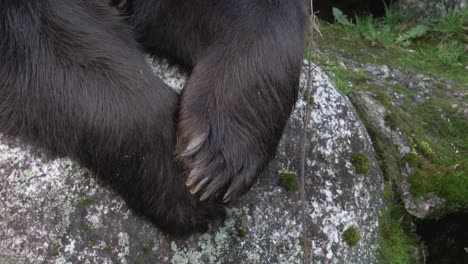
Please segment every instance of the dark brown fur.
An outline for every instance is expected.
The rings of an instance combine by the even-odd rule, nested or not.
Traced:
[[[302,0],[215,0],[131,0],[122,5],[114,1],[123,18],[105,1],[70,0],[0,0],[0,131],[9,135],[20,137],[59,156],[69,156],[89,168],[125,198],[129,206],[169,233],[182,234],[196,230],[203,231],[211,219],[224,217],[224,209],[219,201],[235,199],[250,188],[257,176],[273,156],[285,125],[296,98],[306,15]],[[181,98],[158,78],[153,75],[140,47],[156,56],[165,57],[192,73]],[[184,185],[187,179],[181,166],[175,160],[177,155],[182,160],[189,177],[189,190],[199,189],[205,203],[191,195]]]

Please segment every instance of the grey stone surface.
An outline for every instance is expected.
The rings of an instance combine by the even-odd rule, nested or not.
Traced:
[[[410,192],[410,185],[408,181],[408,176],[412,173],[413,169],[404,160],[404,156],[409,153],[411,149],[409,141],[406,135],[398,129],[393,129],[388,126],[385,121],[385,117],[389,112],[375,97],[374,93],[361,91],[362,92],[356,92],[350,95],[351,100],[356,107],[360,110],[368,128],[375,131],[374,135],[387,146],[387,150],[393,147],[394,151],[385,151],[387,166],[389,173],[399,178],[397,183],[400,190],[405,209],[410,214],[421,219],[433,215],[439,210],[445,206],[445,199],[438,197],[433,193],[426,194],[424,197],[415,198]]]
[[[416,17],[420,18],[427,17],[432,18],[437,16],[442,10],[451,8],[456,9],[460,9],[464,8],[468,6],[468,0],[400,0],[395,3],[398,9],[405,10],[409,10],[416,13]]]
[[[278,185],[278,171],[284,170],[298,172],[299,149],[305,102],[301,94],[279,148],[277,157],[255,186],[253,190],[229,208],[229,216],[223,227],[206,234],[195,235],[185,239],[174,240],[161,234],[157,229],[132,214],[120,198],[111,191],[99,185],[89,172],[68,159],[50,159],[15,139],[0,136],[0,263],[301,263],[302,251],[300,244],[302,226],[300,218],[300,204],[298,192],[288,192]],[[320,69],[316,68],[314,72],[314,101],[306,162],[306,214],[307,240],[311,247],[311,263],[375,263],[377,254],[376,241],[379,212],[383,205],[381,194],[383,186],[382,174],[378,166],[369,136],[347,98],[338,91]],[[366,152],[371,162],[371,170],[366,174],[357,173],[350,161],[351,155],[357,152]],[[170,84],[179,88],[183,86],[183,78],[175,71],[164,66],[156,66],[155,70]],[[355,247],[348,247],[342,238],[343,230],[354,225],[360,232],[361,239]]]

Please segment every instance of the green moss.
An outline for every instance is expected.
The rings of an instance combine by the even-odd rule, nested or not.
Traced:
[[[360,153],[356,153],[351,156],[351,162],[358,173],[363,173],[365,174],[369,172],[370,168],[370,162],[368,157],[367,154],[366,154],[362,152],[358,152]]]
[[[398,128],[398,118],[395,114],[389,113],[384,117],[385,125],[389,127],[390,129],[395,130]]]
[[[310,105],[314,105],[315,101],[314,102],[314,97],[312,96],[309,97],[309,100],[307,100],[307,95],[305,92],[303,96],[304,101],[308,102]]]
[[[104,247],[103,245],[103,250],[107,252],[108,252],[112,249],[111,248],[109,245],[105,245]]]
[[[449,10],[433,21],[424,21],[422,25],[411,21],[397,13],[387,13],[385,17],[378,19],[360,17],[359,25],[351,20],[352,25],[322,23],[321,31],[324,38],[318,40],[322,55],[318,64],[327,72],[334,72],[341,84],[352,84],[351,91],[371,91],[377,100],[387,109],[389,114],[385,116],[385,124],[393,129],[397,128],[408,137],[411,150],[401,161],[399,150],[392,147],[395,143],[384,137],[377,131],[373,131],[371,125],[366,123],[366,109],[361,109],[356,105],[358,113],[362,118],[372,139],[378,160],[387,182],[383,192],[388,211],[382,213],[379,225],[379,249],[382,263],[420,263],[424,261],[411,259],[411,248],[419,248],[418,241],[414,228],[414,218],[407,213],[402,203],[398,187],[402,180],[401,169],[407,162],[412,169],[412,174],[408,176],[410,191],[417,199],[431,192],[446,200],[445,207],[430,217],[438,217],[454,212],[468,209],[468,135],[468,123],[462,107],[466,100],[453,94],[465,94],[468,77],[465,68],[468,62],[468,54],[463,48],[467,38],[462,25],[467,23],[467,9],[459,10]],[[432,80],[426,82],[430,91],[426,98],[421,102],[411,97],[418,92],[403,85],[383,80],[370,80],[356,74],[355,64],[350,63],[343,67],[339,67],[343,60],[346,64],[348,58],[363,65],[368,63],[400,68],[412,74],[429,76]],[[394,98],[396,94],[400,95],[397,101]]]
[[[465,167],[458,170],[453,171],[443,180],[442,185],[439,195],[443,197],[447,200],[446,207],[446,211],[453,211],[466,210],[468,207],[468,170],[464,164]]]
[[[388,210],[382,213],[379,219],[378,239],[379,259],[379,263],[386,264],[391,264],[396,263],[400,264],[415,263],[421,263],[421,261],[412,258],[410,249],[419,247],[418,243],[419,239],[416,235],[412,216],[408,214],[401,203],[400,204],[398,193],[393,188],[391,181],[386,181],[383,193],[387,209]]]
[[[403,159],[412,167],[415,168],[419,166],[419,158],[416,152],[410,152],[405,155]]]
[[[405,155],[404,159],[412,167],[413,171],[408,177],[408,181],[410,185],[409,191],[417,198],[423,197],[426,193],[433,193],[438,196],[446,199],[446,204],[444,209],[437,212],[439,216],[468,207],[468,173],[468,167],[462,161],[464,157],[459,160],[451,160],[444,156],[438,156],[437,154],[443,153],[443,150],[435,150],[428,144],[424,144],[425,141],[416,144],[416,149],[418,152],[414,151]]]
[[[360,239],[360,235],[359,231],[356,227],[352,226],[351,226],[344,231],[342,235],[343,240],[347,243],[348,246],[352,247],[356,245],[359,241]]]
[[[408,181],[410,185],[410,186],[409,190],[411,194],[417,198],[419,198],[425,194],[429,191],[428,185],[426,184],[426,180],[427,180],[424,174],[419,171],[421,170],[418,170],[410,175],[409,174]]]
[[[328,75],[331,80],[338,89],[345,94],[348,94],[354,91],[352,85],[348,71],[344,69],[338,65],[328,62],[328,63],[323,65],[323,69]]]
[[[457,210],[468,208],[468,190],[467,185],[468,165],[468,135],[463,131],[468,131],[468,123],[457,107],[452,106],[458,103],[445,92],[442,87],[433,87],[434,98],[426,100],[423,104],[418,105],[410,100],[405,100],[402,105],[394,105],[386,92],[375,90],[380,87],[370,88],[375,93],[377,98],[391,114],[391,118],[386,118],[387,123],[394,123],[405,134],[409,137],[409,143],[413,150],[402,159],[412,167],[413,171],[408,180],[410,184],[410,191],[417,199],[430,192],[446,200],[445,207],[435,211],[433,217],[439,217]],[[400,169],[405,163],[398,160],[393,160],[393,156],[398,158],[398,151],[391,148],[393,143],[383,138],[379,134],[372,131],[372,127],[365,123],[374,144],[379,162],[386,179],[391,179],[401,182]],[[454,91],[461,91],[463,87],[454,81],[453,87]],[[387,86],[392,90],[396,86]],[[399,87],[399,93],[405,92]]]
[[[434,47],[426,46],[421,46],[421,53],[428,61],[432,61],[441,63],[446,65],[461,64],[464,52],[464,45],[457,41],[450,41],[452,42],[444,43]]]
[[[429,192],[433,192],[438,196],[446,199],[446,208],[439,213],[443,215],[459,209],[468,208],[468,188],[466,188],[468,179],[468,151],[468,137],[466,131],[468,131],[468,123],[463,115],[456,111],[459,110],[451,106],[456,103],[442,91],[435,90],[435,98],[427,101],[423,105],[407,109],[411,114],[411,120],[407,120],[405,132],[411,136],[413,151],[408,155],[404,157],[415,171],[409,176],[410,188],[410,192],[418,198]]]
[[[378,100],[382,105],[386,107],[386,109],[393,109],[393,103],[389,96],[386,92],[379,90],[375,91],[374,90],[375,97],[376,95],[376,100]],[[395,116],[395,113],[394,114]]]
[[[285,189],[286,190],[292,192],[297,190],[298,188],[298,182],[297,175],[295,172],[287,171],[280,171],[279,174],[279,185]]]
[[[238,231],[238,235],[241,239],[242,238],[246,237],[247,233],[247,230],[243,228],[239,228]]]
[[[361,69],[353,69],[352,71],[345,65],[341,62],[337,62],[329,59],[329,56],[319,55],[316,59],[317,63],[327,74],[331,80],[340,91],[346,94],[361,90],[365,90],[368,84],[369,78],[365,72]]]
[[[52,257],[55,257],[59,255],[58,251],[56,250],[52,250],[50,254]]]
[[[89,240],[87,244],[89,248],[90,246],[90,248],[93,247],[95,244],[95,242],[91,240]]]
[[[368,118],[368,114],[363,108],[360,104],[355,105],[358,115],[364,123],[371,138],[374,148],[379,166],[383,173],[385,179],[388,180],[401,181],[401,173],[400,158],[397,150],[388,146],[392,146],[391,140],[375,130],[375,128],[371,125],[369,125]]]
[[[435,39],[430,41],[426,44],[420,41],[412,42],[409,47],[403,48],[397,45],[382,44],[377,41],[367,40],[363,41],[358,37],[362,34],[357,34],[352,30],[337,24],[329,24],[324,21],[321,31],[324,38],[319,38],[319,46],[332,50],[345,50],[348,58],[364,63],[374,63],[413,69],[420,73],[431,74],[464,82],[468,82],[468,77],[463,65],[467,63],[467,52],[461,53],[458,59],[459,64],[447,66],[444,61],[437,59],[436,54],[433,56],[427,54],[429,50],[437,49],[437,45],[441,43],[446,43],[439,39]],[[381,39],[387,39],[388,33],[385,28]],[[400,25],[395,28],[405,28],[405,26]],[[379,35],[381,33],[373,34],[369,34]],[[436,34],[432,35],[430,36],[438,36]],[[424,37],[421,41],[425,41]]]
[[[394,85],[390,85],[389,83],[388,88],[393,92],[401,94],[408,96],[410,96],[412,92],[408,87],[406,87],[399,83],[398,83]]]
[[[382,195],[385,201],[388,202],[392,200],[393,199],[393,195],[392,184],[391,186],[390,181],[389,181],[385,183],[384,188],[382,192]]]
[[[82,200],[82,204],[83,206],[87,206],[91,204],[92,202],[92,200],[87,198]]]
[[[411,257],[410,253],[411,245],[411,239],[407,236],[406,232],[402,226],[398,224],[398,222],[388,218],[389,217],[381,217],[379,224],[379,235],[378,240],[380,257],[379,258],[379,262],[383,264],[406,264],[411,263]]]
[[[85,227],[84,225],[82,229],[84,229],[82,230],[86,232],[90,230],[89,226],[88,225],[85,225]]]
[[[304,248],[305,245],[307,248],[311,248],[312,246],[312,242],[311,240],[306,238],[304,241],[304,237],[302,235],[299,237],[299,241],[302,248]]]
[[[142,248],[144,249],[142,250],[144,254],[148,254],[150,252],[150,248],[146,246]]]
[[[393,129],[397,128],[408,137],[411,151],[402,161],[399,155],[399,150],[392,148],[394,142],[383,137],[368,124],[366,126],[373,141],[380,167],[384,173],[385,179],[395,181],[395,186],[402,182],[401,168],[407,163],[414,169],[409,177],[410,191],[417,199],[431,192],[446,200],[445,207],[431,217],[439,217],[455,211],[468,209],[468,150],[468,124],[463,109],[466,99],[455,95],[465,93],[468,77],[465,68],[468,62],[468,54],[464,49],[466,35],[463,25],[467,23],[468,8],[459,10],[444,10],[438,18],[429,21],[415,22],[398,12],[387,10],[385,17],[378,19],[360,16],[358,23],[349,18],[349,23],[321,23],[321,32],[324,37],[318,39],[320,52],[315,60],[330,77],[340,90],[346,94],[357,91],[368,91],[374,93],[375,97],[388,111],[385,121],[386,125]],[[405,84],[369,79],[364,69],[356,69],[355,64],[349,63],[347,59],[357,62],[364,66],[368,63],[400,68],[414,75],[428,75],[432,80],[427,82],[430,93],[422,103],[412,97],[418,91],[408,88]],[[360,109],[357,105],[357,110],[363,118],[365,123],[365,109]],[[396,94],[400,95],[398,101],[393,100]]]

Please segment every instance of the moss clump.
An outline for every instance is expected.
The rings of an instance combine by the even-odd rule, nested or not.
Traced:
[[[397,264],[418,263],[422,263],[422,259],[418,259],[418,257],[411,254],[413,248],[414,249],[423,250],[419,242],[420,238],[416,235],[415,230],[414,217],[407,213],[398,196],[398,192],[399,188],[395,188],[391,181],[387,181],[382,192],[386,205],[386,210],[381,212],[379,219],[378,236],[378,243],[379,259],[378,263],[387,264]]]
[[[428,171],[424,171],[419,169],[415,169],[413,173],[408,176],[408,182],[410,185],[409,191],[417,198],[423,197],[426,193],[440,193],[441,183],[441,176],[437,173],[429,173]]]
[[[90,248],[94,246],[95,245],[94,241],[90,240],[88,242],[88,247],[90,247]]]
[[[150,251],[149,247],[146,246],[142,248],[144,249],[142,250],[144,254],[148,254]]]
[[[279,174],[279,185],[288,191],[296,191],[298,188],[298,184],[297,175],[295,172],[287,171],[280,171]]]
[[[87,206],[91,204],[92,202],[92,200],[87,198],[83,200],[82,203],[83,206]]]
[[[403,158],[405,162],[406,161],[411,167],[415,168],[419,166],[419,160],[417,153],[413,152],[409,152],[411,153],[407,153]]]
[[[344,231],[342,235],[343,239],[347,244],[347,245],[351,247],[356,245],[360,239],[360,234],[357,228],[353,226],[351,226]]]
[[[86,226],[83,226],[83,231],[87,232],[87,231],[91,230],[90,229],[88,225],[84,225]]]
[[[300,245],[301,245],[303,249],[304,247],[304,246],[308,248],[311,248],[312,247],[312,243],[311,240],[306,238],[304,241],[304,237],[301,235],[299,238]]]
[[[242,238],[246,237],[247,233],[247,230],[243,228],[239,228],[238,232],[238,236],[241,238]]]
[[[365,174],[369,172],[370,168],[370,162],[368,157],[365,153],[361,152],[352,154],[351,161],[355,169],[358,173],[363,173]]]
[[[398,119],[395,114],[391,113],[389,113],[384,117],[385,125],[389,127],[390,129],[395,130],[398,128]]]
[[[56,250],[52,250],[50,254],[53,258],[54,257],[58,256],[58,251]]]
[[[411,240],[408,236],[406,231],[402,226],[398,224],[398,220],[393,220],[386,217],[381,217],[379,224],[379,235],[378,239],[380,256],[380,263],[393,263],[402,264],[411,263],[410,249],[412,244]]]
[[[312,96],[309,97],[309,100],[307,100],[307,95],[305,92],[303,96],[304,101],[305,101],[311,105],[314,105],[315,101],[314,102],[314,97]]]
[[[419,242],[419,238],[415,233],[414,217],[408,214],[399,199],[397,191],[392,186],[392,184],[389,180],[385,185],[383,192],[383,197],[387,206],[387,210],[382,212],[379,219],[378,239],[379,259],[379,263],[386,264],[397,264],[418,263],[422,263],[422,260],[414,259],[411,254],[411,248],[420,248]]]
[[[112,249],[111,248],[109,245],[105,245],[103,248],[104,251],[108,252]]]

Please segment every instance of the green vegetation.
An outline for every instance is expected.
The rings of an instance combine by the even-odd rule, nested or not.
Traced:
[[[379,223],[381,225],[379,231],[380,231],[379,236],[380,263],[403,264],[411,263],[410,250],[411,243],[404,229],[395,221],[386,217],[381,217]]]
[[[441,38],[444,40],[455,37],[465,38],[465,41],[467,37],[464,31],[467,31],[466,24],[466,19],[468,19],[468,9],[466,8],[463,10],[454,10],[456,9],[442,10],[442,11],[437,19],[428,22],[431,27],[432,31],[442,34]]]
[[[83,231],[85,231],[85,232],[90,230],[89,226],[88,225],[84,225],[86,226],[83,226]]]
[[[142,248],[144,249],[142,250],[144,254],[148,254],[150,252],[150,248],[146,246]]]
[[[468,207],[468,125],[462,106],[468,102],[465,97],[456,98],[453,94],[464,93],[468,80],[465,67],[468,63],[467,52],[464,44],[467,40],[468,9],[462,10],[444,10],[437,19],[416,22],[409,15],[387,8],[385,17],[376,19],[371,16],[357,16],[351,19],[337,9],[334,10],[336,24],[323,24],[321,31],[323,36],[318,47],[326,47],[315,60],[327,72],[331,79],[342,92],[349,94],[359,91],[369,91],[375,94],[375,98],[382,103],[388,111],[384,121],[389,128],[403,132],[409,138],[411,147],[412,173],[409,177],[410,191],[417,199],[428,193],[433,193],[446,200],[446,206],[432,217],[438,217]],[[427,75],[440,80],[448,79],[450,84],[449,93],[443,82],[431,86],[429,92],[420,103],[411,99],[415,92],[413,88],[381,80],[371,80],[364,69],[345,64],[337,51],[343,50],[346,57],[363,64],[388,65]],[[394,159],[395,154],[388,147],[390,143],[378,138],[378,132],[367,127],[373,140],[381,166],[387,180],[402,181],[398,169],[404,166],[404,161]],[[396,106],[392,97],[395,93],[401,95],[401,102]]]
[[[59,254],[57,250],[52,250],[50,254],[53,258],[54,257],[58,256],[58,254]]]
[[[244,238],[247,234],[247,230],[243,228],[239,228],[238,233],[238,234],[240,238]]]
[[[449,65],[452,64],[458,64],[463,58],[464,50],[464,46],[459,42],[455,41],[451,41],[446,43],[442,43],[436,46],[432,47],[428,47],[421,50],[421,54],[427,58],[428,60],[437,61],[443,64]],[[466,60],[466,58],[463,59]]]
[[[468,45],[468,9],[460,10],[445,10],[435,19],[419,21],[413,19],[409,13],[398,12],[388,7],[384,18],[377,18],[367,15],[349,17],[338,9],[334,9],[335,23],[322,22],[321,31],[323,38],[319,40],[319,52],[316,61],[343,93],[350,94],[361,91],[371,92],[374,96],[387,110],[384,120],[386,126],[392,130],[401,132],[407,136],[411,150],[402,160],[397,149],[390,147],[395,143],[383,137],[363,120],[372,139],[379,163],[386,181],[384,195],[388,210],[382,213],[379,224],[379,250],[381,254],[380,263],[421,263],[425,251],[419,244],[419,239],[415,233],[415,219],[407,213],[401,201],[399,184],[402,180],[401,169],[407,164],[412,168],[408,180],[411,192],[417,200],[430,193],[445,199],[446,203],[440,210],[434,211],[430,217],[440,217],[455,212],[468,210],[468,132],[468,124],[464,106],[468,103],[466,95],[468,80]],[[398,68],[413,76],[420,74],[431,78],[422,86],[428,91],[424,95],[415,88],[418,84],[396,83],[389,78],[369,78],[368,64],[377,66],[386,64],[390,69]],[[356,109],[361,118],[366,116],[365,109],[356,104]],[[419,251],[419,259],[412,259],[414,250]],[[418,100],[414,97],[418,95],[422,95]]]
[[[91,204],[92,202],[92,200],[87,198],[82,200],[82,204],[83,206],[87,206]]]
[[[312,96],[309,97],[309,101],[307,98],[307,94],[305,92],[303,96],[304,101],[305,101],[311,105],[314,105],[315,101],[314,102],[314,97]]]
[[[383,191],[383,196],[387,204],[388,208],[387,212],[383,212],[379,220],[379,234],[378,241],[380,256],[380,263],[385,264],[396,264],[419,263],[420,260],[411,258],[411,248],[419,248],[419,250],[424,250],[418,246],[419,239],[415,234],[415,226],[412,218],[405,210],[392,188],[391,181],[388,181]]]
[[[353,91],[351,81],[348,79],[352,78],[352,73],[338,65],[335,65],[331,63],[327,64],[323,64],[327,66],[323,68],[327,73],[329,77],[339,90],[340,89],[343,93],[347,94]]]
[[[107,252],[111,250],[111,247],[109,245],[105,245],[104,247],[103,245],[103,250]]]
[[[373,45],[379,44],[384,46],[393,45],[399,45],[404,47],[408,47],[414,44],[418,44],[430,42],[430,44],[435,44],[439,47],[449,43],[456,43],[461,45],[467,38],[465,32],[467,29],[464,25],[468,17],[468,13],[467,9],[461,11],[455,10],[443,10],[438,18],[419,22],[413,20],[410,14],[406,14],[400,11],[396,11],[390,7],[385,8],[385,17],[376,19],[372,15],[355,16],[353,22],[345,15],[340,11],[334,8],[334,14],[336,21],[345,29],[347,37],[354,38],[359,38],[368,41]],[[458,52],[458,54],[463,55],[463,49]]]
[[[297,190],[298,188],[298,184],[297,175],[295,172],[287,171],[280,171],[279,174],[279,185],[285,189],[287,191],[288,191],[292,192]]]
[[[342,235],[343,239],[347,244],[348,246],[352,247],[356,245],[359,241],[360,239],[360,235],[359,230],[355,227],[354,226],[347,228]]]
[[[395,11],[388,6],[384,18],[375,18],[369,15],[355,16],[352,20],[335,8],[334,13],[336,23],[323,23],[321,30],[324,39],[319,40],[319,46],[327,45],[331,49],[343,49],[352,55],[352,59],[357,59],[363,62],[375,63],[413,68],[421,73],[437,75],[443,77],[451,78],[467,83],[468,79],[465,68],[468,61],[468,56],[465,46],[468,39],[467,29],[468,9],[460,10],[444,10],[437,19],[421,21],[415,21],[410,14]]]
[[[366,154],[362,152],[358,152],[360,153],[356,153],[351,156],[351,162],[358,173],[363,173],[365,174],[369,172],[370,168],[370,162],[368,157],[367,154]]]
[[[404,105],[397,115],[399,126],[411,140],[412,152],[406,155],[405,159],[414,171],[409,175],[410,191],[416,198],[421,197],[428,193],[434,193],[438,196],[446,199],[445,209],[440,212],[441,215],[468,208],[468,132],[468,123],[465,116],[452,106],[457,103],[442,91],[435,90],[436,94],[422,105],[414,105],[408,104]],[[406,113],[411,113],[409,117]]]
[[[390,129],[395,130],[398,128],[398,117],[395,115],[391,113],[389,113],[384,117],[385,125],[389,127]]]
[[[412,167],[414,171],[408,178],[410,185],[410,192],[416,197],[421,197],[428,193],[434,193],[438,196],[446,199],[445,210],[441,213],[455,211],[468,208],[468,169],[466,164],[455,164],[451,167],[449,162],[444,166],[444,161],[433,162],[423,154],[422,148],[418,148],[416,144],[416,149],[419,153],[413,152],[405,156],[405,158]],[[422,145],[428,147],[428,145]]]

